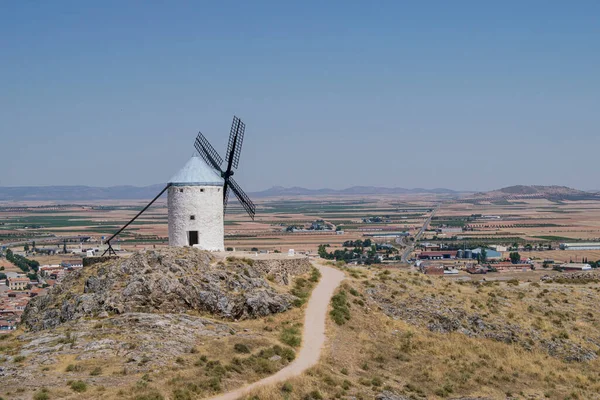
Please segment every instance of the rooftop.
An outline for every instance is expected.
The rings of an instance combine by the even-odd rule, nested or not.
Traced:
[[[169,181],[169,185],[180,186],[222,186],[224,183],[223,178],[218,174],[216,170],[211,167],[201,158],[197,156],[193,156]]]

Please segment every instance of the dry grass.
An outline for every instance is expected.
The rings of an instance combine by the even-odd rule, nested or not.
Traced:
[[[22,390],[30,397],[44,385],[50,398],[77,399],[84,395],[86,399],[134,399],[138,400],[168,398],[203,398],[210,395],[234,389],[274,373],[295,359],[295,344],[300,342],[305,309],[303,305],[283,313],[260,319],[226,323],[232,328],[229,336],[200,337],[193,348],[168,360],[166,368],[158,366],[149,372],[138,372],[138,363],[130,363],[124,351],[123,356],[95,358],[79,360],[80,349],[68,350],[79,341],[70,332],[61,327],[53,331],[57,336],[53,344],[67,350],[68,354],[57,356],[54,363],[34,366],[30,364],[27,358],[18,362],[25,367],[34,368],[41,379],[29,382]],[[0,348],[3,356],[18,355],[24,343],[17,338],[23,332],[19,331],[13,334],[0,337]],[[103,329],[100,320],[93,328],[94,340],[109,339],[127,342],[127,332],[116,333]],[[318,276],[312,271],[294,280],[306,282],[302,289],[308,298]],[[86,383],[85,392],[76,392],[66,384],[70,381],[81,381]],[[7,393],[15,393],[16,387],[4,386],[0,391],[0,396],[12,397]],[[286,287],[277,285],[279,291],[291,291],[295,286]],[[7,359],[4,363],[15,364]],[[160,338],[155,345],[160,346]],[[83,390],[80,384],[76,389]],[[293,335],[295,342],[290,341]]]
[[[569,331],[569,341],[590,347],[589,338],[600,339],[600,325],[589,313],[594,312],[599,287],[593,285],[582,289],[553,285],[539,286],[521,283],[517,286],[497,282],[488,286],[462,285],[411,273],[383,273],[376,268],[353,272],[356,278],[351,277],[339,291],[346,291],[350,308],[350,319],[345,325],[337,325],[330,319],[327,326],[329,341],[319,365],[300,377],[290,380],[288,390],[279,385],[259,389],[245,398],[254,400],[287,399],[308,399],[312,391],[318,391],[324,399],[341,398],[352,396],[358,399],[371,399],[384,389],[416,399],[431,399],[466,396],[503,399],[510,395],[519,398],[583,399],[598,398],[600,363],[598,359],[588,362],[567,362],[536,346],[528,350],[522,344],[509,344],[485,338],[469,337],[459,332],[447,333],[435,333],[423,326],[393,319],[384,314],[370,298],[369,290],[383,283],[398,288],[394,297],[410,296],[415,299],[436,295],[451,299],[450,305],[470,310],[472,306],[488,308],[488,300],[493,293],[499,300],[499,304],[493,304],[496,313],[486,310],[496,320],[528,327],[539,324],[543,336],[548,338]],[[562,327],[556,324],[557,315],[563,318]],[[391,289],[388,299],[394,301]]]

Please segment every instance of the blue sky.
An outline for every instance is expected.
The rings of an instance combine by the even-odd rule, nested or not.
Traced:
[[[365,185],[486,190],[514,184],[562,184],[584,189],[597,188],[600,137],[600,2],[533,1],[313,2],[219,2],[181,1],[25,2],[0,2],[0,186],[63,185],[145,185],[167,181],[192,155],[194,138],[199,129],[223,153],[233,113],[247,122],[246,136],[237,179],[246,191],[260,190],[274,185],[342,188],[354,185]]]

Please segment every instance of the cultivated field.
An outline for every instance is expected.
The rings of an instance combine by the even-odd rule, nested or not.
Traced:
[[[600,240],[600,202],[591,200],[567,201],[538,199],[485,201],[477,200],[457,202],[433,195],[397,195],[393,196],[375,196],[297,197],[256,199],[257,215],[254,221],[250,220],[238,204],[231,204],[226,215],[226,246],[240,250],[258,250],[286,252],[290,249],[314,253],[320,244],[330,244],[333,249],[340,248],[345,241],[369,238],[376,242],[397,243],[395,236],[377,237],[405,231],[415,235],[437,204],[441,205],[422,241],[426,241],[469,248],[481,245],[520,245],[531,244],[531,250],[524,255],[531,258],[548,259],[563,262],[600,259],[600,251],[562,251],[557,249],[561,242],[591,241]],[[79,250],[79,236],[90,236],[90,243],[83,247],[98,246],[102,237],[107,237],[116,231],[145,205],[147,200],[134,201],[109,201],[59,205],[49,202],[0,203],[0,243],[18,248],[35,240],[37,246],[63,248],[64,237],[71,241],[66,244],[69,250]],[[166,245],[168,236],[166,201],[161,199],[140,218],[119,236],[118,246],[132,251]],[[463,227],[463,232],[443,233],[434,230],[443,227]],[[311,224],[318,220],[331,230],[309,230]]]

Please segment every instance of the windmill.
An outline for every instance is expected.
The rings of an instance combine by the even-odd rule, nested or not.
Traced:
[[[239,165],[239,161],[244,137],[245,125],[238,117],[234,116],[231,128],[226,155],[227,159],[227,165],[225,170],[221,170],[223,160],[204,136],[199,132],[195,142],[195,147],[200,156],[216,170],[219,172],[224,181],[223,190],[223,205],[225,210],[228,202],[229,192],[230,188],[234,193],[242,206],[246,211],[252,220],[254,220],[255,212],[255,206],[248,196],[232,178],[234,174],[233,168],[237,169]]]
[[[132,219],[106,241],[107,248],[103,254],[116,254],[110,242],[147,210],[164,192],[168,190],[168,210],[169,246],[196,246],[205,250],[218,251],[224,250],[224,214],[229,198],[230,190],[234,193],[243,208],[253,221],[255,216],[255,205],[232,177],[239,164],[245,129],[245,125],[238,117],[234,116],[229,138],[226,156],[227,163],[224,171],[222,168],[223,160],[201,132],[198,133],[194,146],[199,156],[194,155],[179,172],[175,174],[157,196],[149,203]]]

